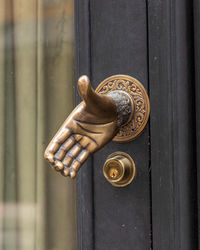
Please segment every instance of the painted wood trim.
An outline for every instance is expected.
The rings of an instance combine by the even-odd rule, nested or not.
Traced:
[[[193,3],[194,24],[194,44],[195,68],[195,89],[196,109],[196,141],[197,171],[197,187],[198,215],[198,249],[200,249],[200,245],[199,241],[200,237],[200,219],[199,221],[200,215],[200,165],[200,69],[200,32],[199,28],[200,20],[200,3],[198,0],[194,0]]]
[[[78,250],[94,250],[94,230],[93,221],[94,223],[93,214],[93,172],[92,165],[93,159],[90,157],[79,172],[77,179],[77,195],[78,217]],[[91,66],[90,49],[90,0],[83,1],[81,0],[75,0],[75,50],[76,82],[81,75],[87,75],[90,77],[91,73],[90,64]],[[76,89],[76,104],[78,104],[81,100],[78,94],[77,87]]]
[[[179,249],[184,250],[193,249],[197,249],[196,194],[196,175],[195,144],[195,122],[193,62],[192,3],[188,1],[179,1],[168,0],[162,1],[153,0],[148,1],[149,63],[150,94],[151,106],[151,163],[152,185],[152,218],[153,240],[153,249],[158,250]]]

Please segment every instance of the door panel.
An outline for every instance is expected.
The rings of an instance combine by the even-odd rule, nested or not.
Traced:
[[[197,105],[199,93],[195,93],[195,83],[194,76],[196,70],[196,92],[198,88],[198,35],[197,31],[199,16],[197,0],[195,2],[195,19],[196,63],[196,67],[194,72],[193,10],[192,2],[179,0],[175,2],[171,0],[159,1],[155,0],[143,1],[136,0],[130,1],[94,0],[86,1],[76,0],[76,54],[77,78],[82,74],[88,74],[91,78],[93,87],[97,87],[99,83],[107,77],[116,74],[128,74],[142,82],[145,88],[149,90],[151,109],[150,122],[141,135],[133,141],[128,143],[110,143],[85,164],[78,176],[79,245],[80,249],[89,250],[137,249],[144,250],[148,249],[161,250],[191,250],[198,249],[197,190],[196,137],[197,139],[197,150],[199,142],[198,130],[195,126],[196,118],[196,113],[199,109],[195,104],[195,96]],[[122,151],[131,155],[135,161],[137,174],[133,182],[125,188],[117,188],[110,185],[103,176],[102,168],[107,156],[116,151]],[[199,117],[197,113],[197,126],[199,123]],[[77,97],[77,102],[81,101]]]
[[[150,249],[150,214],[149,181],[149,162],[148,139],[148,128],[146,128],[145,133],[134,141],[127,143],[111,143],[102,150],[94,155],[93,159],[94,225],[95,249],[99,250],[122,249],[126,250],[132,247],[135,249]],[[147,45],[146,6],[145,2],[140,0],[131,2],[129,1],[91,1],[91,78],[95,88],[99,82],[110,75],[119,74],[127,74],[133,76],[143,83],[147,90]],[[107,156],[116,151],[122,151],[128,153],[134,160],[136,165],[137,177],[130,185],[125,188],[116,188],[111,186],[105,179],[102,173],[102,167]]]
[[[88,230],[79,224],[79,233],[88,240],[88,245],[82,241],[83,249],[102,249],[106,250],[115,249],[130,249],[132,246],[135,249],[149,249],[151,245],[150,213],[149,164],[149,131],[147,126],[144,133],[134,141],[127,143],[111,143],[99,152],[80,170],[79,179],[79,196],[81,196],[79,206],[91,212],[90,216],[86,211],[82,212],[89,217],[85,225],[89,224],[94,236],[89,239],[85,232],[91,233]],[[125,2],[120,0],[116,1],[96,1],[90,1],[88,13],[90,22],[89,37],[89,41],[84,40],[83,33],[79,38],[79,43],[88,41],[89,51],[89,60],[90,75],[93,87],[97,87],[100,82],[107,77],[116,74],[127,74],[133,76],[143,83],[144,87],[148,90],[148,80],[147,33],[146,8],[146,3],[142,1]],[[102,168],[107,156],[116,151],[122,151],[130,154],[134,159],[136,166],[137,175],[133,183],[125,188],[120,188],[112,187],[105,179],[103,175]],[[87,196],[88,189],[93,189],[89,191],[89,197],[83,199],[83,195]],[[80,214],[79,223],[83,220],[83,214]],[[92,203],[91,208],[84,203]],[[87,67],[86,69],[81,72],[87,74]],[[87,191],[82,189],[87,186]],[[87,169],[90,165],[90,171]]]

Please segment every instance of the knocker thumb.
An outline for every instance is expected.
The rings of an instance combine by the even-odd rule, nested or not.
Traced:
[[[116,106],[113,100],[105,95],[102,95],[95,92],[91,85],[90,80],[85,74],[78,79],[78,90],[81,97],[85,103],[88,110],[93,113],[100,116],[107,116],[108,110],[109,112],[109,116],[112,117],[116,117]]]

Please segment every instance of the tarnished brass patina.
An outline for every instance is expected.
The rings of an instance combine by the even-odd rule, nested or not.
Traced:
[[[119,75],[117,76],[110,77],[111,81],[119,79],[118,82],[113,82],[117,87],[103,93],[105,89],[100,83],[101,88],[97,88],[96,92],[92,89],[89,78],[86,76],[81,76],[78,81],[78,87],[79,93],[83,100],[72,112],[63,124],[51,141],[45,151],[44,156],[53,167],[57,171],[66,176],[75,177],[77,172],[89,156],[103,147],[124,129],[131,124],[131,130],[134,124],[137,125],[143,119],[140,117],[149,115],[149,103],[147,99],[147,107],[142,98],[143,94],[139,88],[134,89],[127,81],[122,82],[122,77],[129,77],[127,76]],[[144,126],[144,122],[140,128],[140,133]],[[125,83],[126,89],[120,86]],[[143,115],[139,116],[138,108]],[[122,138],[121,142],[126,141],[126,139]],[[135,138],[133,136],[127,140],[129,140]],[[135,114],[137,114],[137,119],[135,119]],[[109,81],[109,77],[105,82]],[[142,91],[145,91],[142,86]],[[145,106],[145,112],[143,107],[143,106]],[[134,90],[136,94],[133,94]]]
[[[123,152],[116,152],[110,155],[109,155],[103,167],[103,173],[106,179],[114,186],[118,187],[122,187],[126,186],[131,183],[135,176],[135,165],[133,159],[127,154]]]

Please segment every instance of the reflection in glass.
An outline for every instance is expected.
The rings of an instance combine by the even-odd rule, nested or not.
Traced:
[[[51,137],[72,109],[74,101],[74,67],[73,0],[0,0],[0,134],[0,249],[7,250],[76,250],[76,223],[75,182],[67,179],[56,173],[43,161],[43,152]]]

